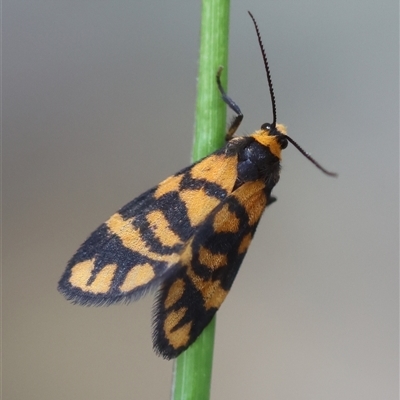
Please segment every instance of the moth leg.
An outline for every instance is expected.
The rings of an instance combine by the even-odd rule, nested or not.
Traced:
[[[223,68],[224,67],[220,66],[217,72],[216,79],[219,91],[220,91],[222,99],[228,106],[232,110],[237,114],[232,120],[227,131],[225,138],[227,142],[231,139],[238,128],[243,118],[243,115],[238,105],[228,96],[223,88],[221,83],[220,78]]]

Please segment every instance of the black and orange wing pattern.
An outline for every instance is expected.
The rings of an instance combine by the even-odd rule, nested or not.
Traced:
[[[59,290],[70,300],[81,305],[101,305],[137,299],[156,286],[159,282],[180,260],[179,253],[197,228],[214,208],[229,195],[233,188],[236,177],[227,172],[235,167],[236,159],[217,152],[212,155],[166,179],[154,188],[146,192],[123,207],[90,235],[70,261],[59,283]]]
[[[172,275],[168,276],[162,284],[156,300],[153,321],[154,328],[153,343],[155,350],[166,358],[174,358],[194,342],[211,320],[229,292],[252,238],[260,218],[267,203],[267,197],[264,190],[265,186],[262,182],[248,182],[225,199],[206,219],[188,242],[182,251],[178,270]]]
[[[160,287],[156,300],[153,322],[153,342],[156,352],[168,359],[175,357],[193,343],[221,305],[231,287],[266,205],[272,201],[270,194],[279,177],[280,146],[275,146],[276,138],[267,130],[259,130],[249,137],[237,137],[232,139],[220,150],[168,178],[123,207],[90,235],[70,261],[59,283],[58,289],[72,302],[84,305],[106,305],[123,301],[135,300],[155,288]]]

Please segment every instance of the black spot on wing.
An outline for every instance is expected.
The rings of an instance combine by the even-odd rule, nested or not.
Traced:
[[[161,211],[165,217],[169,224],[169,228],[184,242],[193,234],[193,228],[190,223],[187,213],[187,209],[185,203],[181,200],[177,191],[171,191],[156,199],[152,198],[152,199],[144,210],[136,215],[133,223],[136,228],[139,229],[142,237],[148,244],[152,251],[170,254],[173,252],[177,251],[176,246],[168,248],[167,246],[163,246],[159,240],[155,237],[153,232],[149,227],[149,223],[146,218],[148,214],[153,211]]]

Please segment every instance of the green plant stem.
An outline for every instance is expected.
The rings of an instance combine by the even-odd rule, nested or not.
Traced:
[[[221,98],[216,83],[216,74],[219,66],[223,65],[224,69],[221,78],[222,84],[226,88],[227,80],[228,46],[229,38],[229,18],[230,0],[202,0],[201,36],[200,44],[199,67],[195,123],[195,137],[192,156],[192,161],[197,161],[224,145],[224,140],[226,125],[226,107]],[[175,360],[172,394],[172,400],[208,400],[210,397],[212,366],[215,326],[215,316],[210,324],[206,327],[196,341],[183,353]]]
[[[222,84],[226,89],[228,72],[227,66],[228,62],[229,20],[229,0],[203,0],[202,7],[201,38],[199,60],[199,67],[195,124],[195,139],[193,147],[192,161],[196,161],[206,156],[220,147],[224,144],[224,140],[226,127],[226,105],[222,100],[216,84],[216,74],[218,69],[221,64],[224,68],[221,77]]]

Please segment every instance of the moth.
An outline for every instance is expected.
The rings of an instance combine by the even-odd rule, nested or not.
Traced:
[[[153,319],[153,343],[155,351],[166,359],[175,358],[192,344],[211,320],[229,292],[252,239],[264,209],[276,199],[270,194],[279,180],[281,152],[290,142],[305,156],[325,173],[332,176],[337,175],[326,170],[287,135],[285,127],[276,122],[276,107],[269,66],[257,24],[253,16],[249,13],[253,21],[265,66],[272,105],[273,122],[264,124],[250,136],[233,137],[243,118],[241,110],[225,92],[220,81],[222,67],[218,71],[216,77],[217,85],[223,100],[236,114],[227,131],[225,146],[199,161],[185,168],[128,203],[95,230],[73,256],[59,282],[58,289],[68,300],[81,305],[106,305],[137,300],[150,291],[157,288]]]

